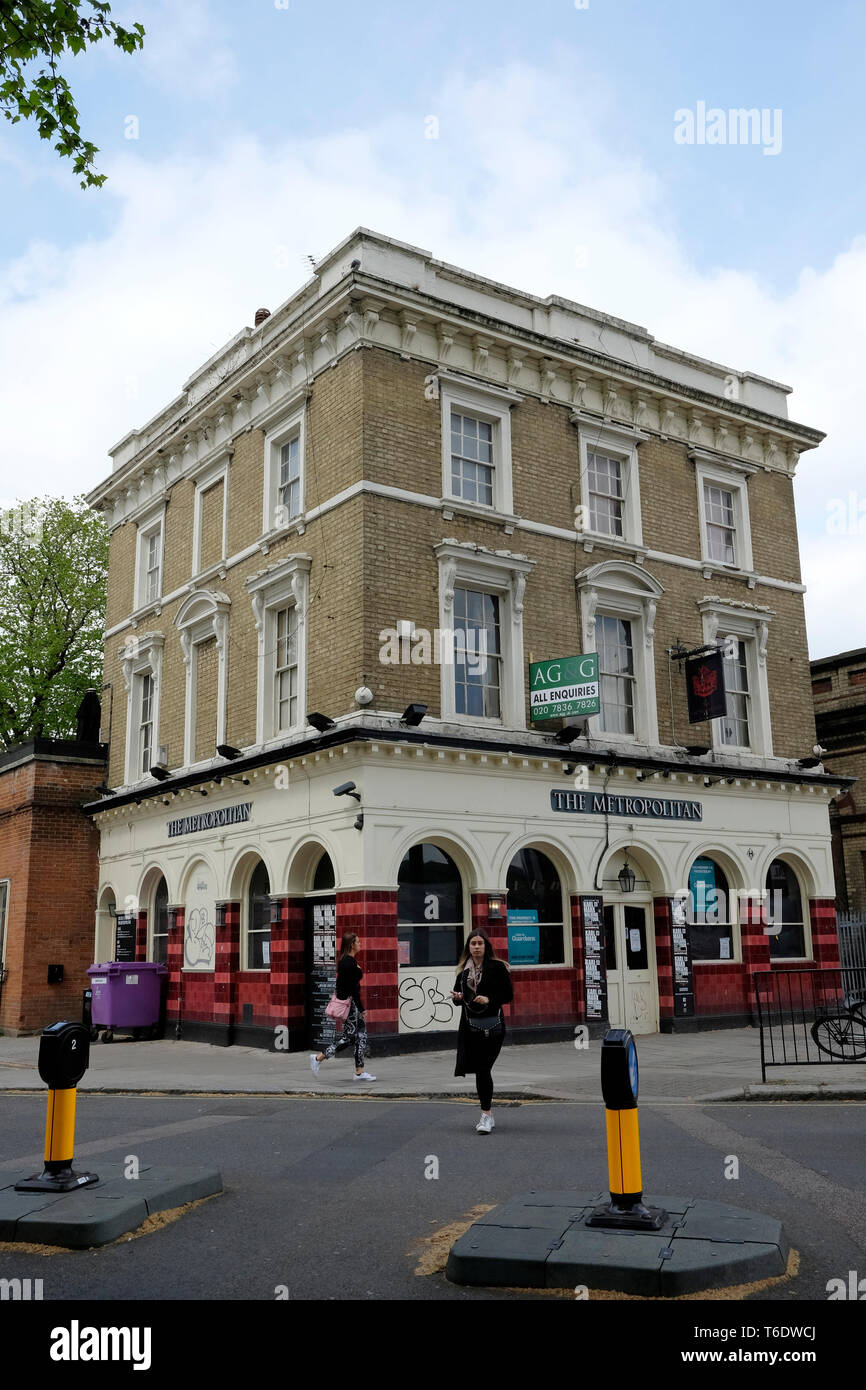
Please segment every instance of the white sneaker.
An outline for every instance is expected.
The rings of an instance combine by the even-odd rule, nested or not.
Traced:
[[[354,1073],[354,1077],[356,1081],[366,1080],[367,1081],[375,1081],[377,1078],[365,1070],[360,1074]]]
[[[476,1127],[476,1131],[480,1133],[490,1133],[494,1126],[494,1121],[491,1115],[482,1113],[480,1120]]]
[[[314,1053],[310,1058],[310,1068],[314,1075],[319,1073],[321,1063]]]

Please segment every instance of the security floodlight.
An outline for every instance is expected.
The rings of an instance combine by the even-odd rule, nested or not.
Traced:
[[[559,741],[563,743],[571,743],[577,739],[584,731],[583,727],[572,725],[566,725],[561,728],[556,736]]]
[[[157,763],[153,763],[149,769],[150,775],[160,781],[166,780],[171,777],[171,772],[164,765]]]
[[[400,723],[408,726],[417,726],[421,723],[427,712],[428,706],[422,703],[411,703],[406,708],[401,718]]]
[[[361,797],[357,791],[355,782],[346,782],[333,789],[333,796],[340,796],[347,795],[351,796],[360,803]]]
[[[241,755],[241,751],[233,746],[227,744],[217,745],[217,752],[221,757],[232,760],[239,758]]]
[[[328,716],[319,712],[313,712],[308,715],[307,722],[320,732],[323,733],[336,727],[336,722]]]

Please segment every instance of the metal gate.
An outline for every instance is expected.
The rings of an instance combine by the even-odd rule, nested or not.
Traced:
[[[834,1065],[866,1061],[866,967],[847,964],[840,968],[815,968],[761,971],[752,974],[760,1032],[762,1079],[766,1081],[766,1069],[773,1066]]]

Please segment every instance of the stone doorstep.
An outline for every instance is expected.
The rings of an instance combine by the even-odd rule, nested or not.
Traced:
[[[790,1249],[779,1220],[712,1201],[645,1194],[644,1205],[664,1207],[670,1219],[659,1232],[613,1231],[589,1227],[583,1223],[595,1207],[609,1198],[607,1193],[538,1192],[514,1198],[482,1216],[452,1247],[445,1274],[452,1282],[493,1287],[567,1288],[578,1285],[652,1297],[670,1297],[784,1274]]]
[[[137,1179],[114,1177],[85,1188],[59,1194],[16,1192],[12,1183],[0,1189],[0,1240],[84,1248],[105,1245],[119,1236],[137,1229],[149,1216],[222,1191],[221,1173],[216,1169],[143,1167]],[[85,1165],[79,1164],[80,1171],[86,1171]]]

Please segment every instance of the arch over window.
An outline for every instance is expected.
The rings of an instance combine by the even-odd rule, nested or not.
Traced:
[[[246,901],[246,940],[244,969],[270,969],[271,910],[269,874],[264,863],[259,861],[250,878]]]
[[[431,843],[420,843],[411,847],[402,860],[398,875],[397,915],[398,921],[398,964],[405,966],[429,966],[440,967],[456,965],[464,941],[463,888],[459,870],[448,854]]]
[[[150,960],[156,963],[167,964],[168,928],[168,888],[164,876],[159,879],[153,894],[149,916],[150,938]]]
[[[720,864],[709,856],[701,855],[694,860],[689,870],[687,916],[692,957],[693,961],[731,961],[734,957],[734,924],[737,918],[737,907],[732,902],[728,878]]]
[[[317,864],[313,878],[312,888],[314,892],[331,890],[335,888],[335,874],[332,860],[328,853],[324,851]]]
[[[802,896],[799,881],[793,868],[783,860],[775,859],[769,864],[765,885],[768,893],[767,906],[767,926],[781,928],[777,933],[768,936],[770,959],[801,958],[806,957],[805,933]]]
[[[513,965],[560,964],[565,962],[563,895],[558,872],[549,858],[536,848],[524,848],[516,853],[509,866],[506,879],[509,943],[509,960]]]

